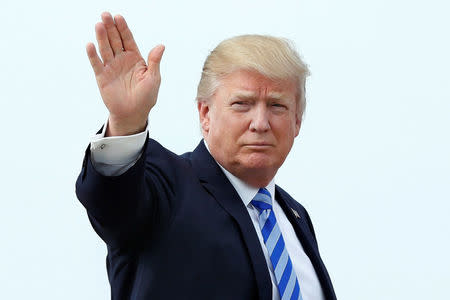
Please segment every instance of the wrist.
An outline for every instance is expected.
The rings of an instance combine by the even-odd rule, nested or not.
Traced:
[[[124,136],[133,135],[145,131],[147,124],[147,118],[143,121],[134,120],[130,122],[127,122],[123,120],[119,121],[110,116],[108,120],[107,127],[105,133],[105,137],[114,136]]]

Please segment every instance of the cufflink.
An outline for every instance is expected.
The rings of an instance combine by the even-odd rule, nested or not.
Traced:
[[[291,209],[293,213],[296,218],[300,219],[300,215],[299,214],[295,209],[291,208]]]

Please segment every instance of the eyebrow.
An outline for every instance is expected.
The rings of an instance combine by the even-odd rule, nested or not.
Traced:
[[[256,97],[256,93],[249,91],[238,91],[232,94],[232,98],[238,98],[247,100],[253,99]],[[268,99],[273,100],[282,100],[286,98],[284,94],[279,92],[272,92],[268,94]]]

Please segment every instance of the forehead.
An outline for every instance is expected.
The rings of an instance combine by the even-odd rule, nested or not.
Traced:
[[[293,80],[281,79],[277,80],[269,78],[255,71],[243,70],[239,70],[231,73],[220,80],[220,84],[218,88],[218,92],[223,92],[230,95],[237,95],[243,97],[259,97],[282,98],[294,98],[297,91],[297,87]]]

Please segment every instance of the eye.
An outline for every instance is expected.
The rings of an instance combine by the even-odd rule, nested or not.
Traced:
[[[286,105],[276,102],[272,103],[271,102],[271,106],[274,110],[278,111],[282,111],[287,109]]]
[[[231,103],[231,107],[234,109],[239,110],[239,111],[246,110],[250,107],[250,103],[248,101],[236,100]]]

